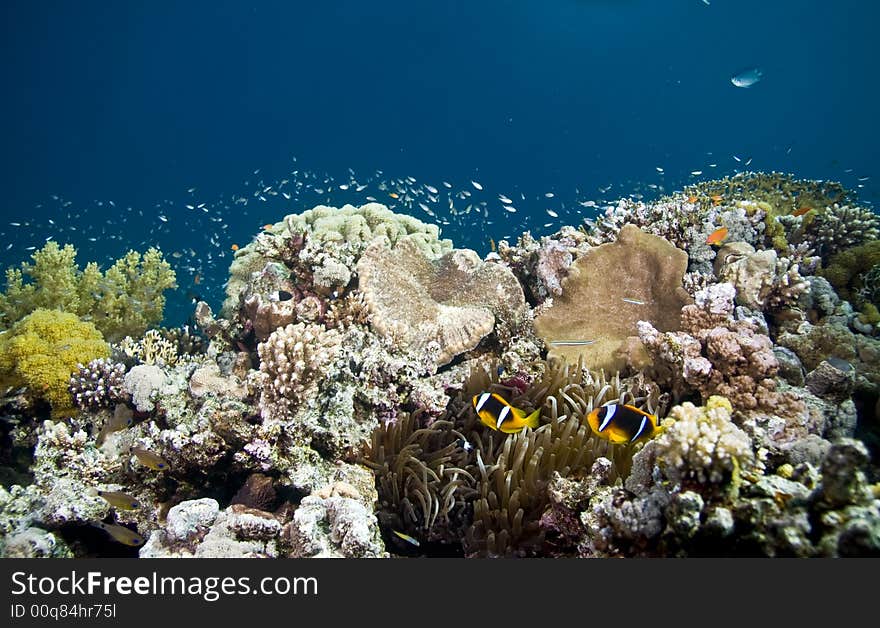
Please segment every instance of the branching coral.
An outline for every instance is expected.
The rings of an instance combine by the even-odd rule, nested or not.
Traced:
[[[111,350],[94,325],[80,320],[76,315],[55,310],[37,309],[13,325],[11,329],[0,336],[0,379],[10,385],[27,386],[32,395],[43,398],[51,404],[56,414],[71,411],[73,399],[68,389],[71,375],[82,365],[94,359],[109,356]]]
[[[21,269],[8,269],[6,274],[7,284],[6,294],[0,295],[0,326],[7,327],[37,308],[57,309],[75,314],[91,322],[110,341],[118,340],[127,335],[139,336],[150,326],[161,322],[165,303],[164,290],[176,287],[175,274],[158,249],[150,248],[143,255],[131,250],[102,274],[96,263],[90,261],[81,272],[75,262],[76,251],[70,244],[61,248],[55,241],[49,241],[43,249],[32,254],[33,264],[23,263]]]
[[[398,345],[415,351],[428,349],[433,344],[438,366],[447,363],[458,354],[475,348],[481,339],[494,331],[501,339],[506,340],[525,327],[527,320],[527,309],[521,288],[512,273],[500,265],[482,262],[473,251],[465,249],[453,251],[435,260],[428,259],[411,240],[402,240],[393,250],[380,240],[367,247],[358,264],[359,286],[371,315],[370,324],[381,335],[393,338]]]
[[[836,253],[877,240],[880,230],[880,219],[871,208],[851,205],[842,205],[835,203],[817,214],[815,218],[805,230],[803,237],[823,259],[827,259]]]
[[[776,214],[789,214],[801,208],[816,208],[842,202],[850,197],[850,193],[838,183],[831,181],[821,181],[797,179],[790,175],[778,172],[761,173],[755,172],[744,172],[720,179],[704,181],[684,187],[683,193],[687,196],[692,196],[709,198],[716,196],[724,198],[766,203],[774,208]]]
[[[69,390],[76,405],[82,409],[93,411],[110,406],[124,399],[128,396],[124,385],[125,365],[106,358],[99,358],[90,361],[85,365],[79,364],[76,372],[70,377]]]
[[[175,343],[164,337],[159,330],[153,329],[147,331],[141,340],[135,340],[127,335],[120,343],[120,347],[124,354],[136,359],[145,364],[174,365],[178,359],[177,347]]]
[[[687,255],[659,237],[647,234],[631,224],[621,228],[616,242],[606,244],[591,250],[576,260],[563,284],[563,294],[553,300],[552,306],[544,309],[535,319],[535,330],[548,346],[550,357],[564,357],[574,363],[581,355],[591,369],[621,370],[625,365],[625,359],[618,353],[628,337],[637,335],[636,321],[648,320],[664,331],[678,329],[681,307],[691,300],[682,286],[682,280],[687,264]],[[585,341],[585,345],[569,344],[565,341]]]
[[[754,457],[751,441],[747,435],[731,421],[732,406],[726,398],[719,396],[710,396],[702,408],[689,402],[673,407],[668,416],[675,422],[655,440],[656,462],[666,477],[678,483],[696,482],[700,484],[722,484],[739,481],[737,474],[761,470]]]
[[[340,350],[341,336],[338,331],[321,326],[300,323],[279,329],[272,333],[266,341],[257,346],[261,361],[262,389],[260,403],[262,415],[284,417],[293,412],[298,405],[307,401],[317,389],[323,378],[327,367]]]
[[[720,283],[698,292],[694,304],[682,308],[682,331],[659,333],[649,322],[640,322],[638,326],[640,338],[654,361],[654,374],[658,381],[668,385],[678,400],[694,389],[705,399],[716,394],[728,397],[737,410],[745,411],[760,408],[773,412],[799,412],[804,408],[791,393],[777,393],[775,379],[779,366],[773,351],[773,343],[752,321],[733,318],[734,287],[728,283]]]
[[[777,252],[772,249],[757,251],[746,242],[734,242],[720,247],[715,262],[715,273],[721,281],[733,284],[736,289],[736,302],[755,310],[776,309],[786,306],[793,306],[796,300],[809,289],[807,282],[799,273],[797,264],[792,264],[788,258],[778,256]]]

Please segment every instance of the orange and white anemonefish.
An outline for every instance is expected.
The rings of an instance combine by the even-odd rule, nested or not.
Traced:
[[[722,226],[713,231],[706,239],[706,244],[712,245],[713,244],[718,244],[725,240],[728,234],[728,228]]]
[[[538,427],[540,415],[540,408],[528,415],[523,410],[513,407],[502,397],[496,393],[484,392],[474,396],[472,401],[475,410],[482,423],[495,430],[499,430],[505,433],[516,433],[527,427],[534,429]]]
[[[588,414],[587,421],[594,433],[601,438],[616,444],[634,443],[652,437],[660,428],[658,420],[656,416],[643,411],[631,405],[612,404],[597,408]]]

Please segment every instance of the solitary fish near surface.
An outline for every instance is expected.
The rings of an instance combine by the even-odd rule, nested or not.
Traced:
[[[757,67],[753,67],[743,71],[733,76],[731,79],[732,84],[737,87],[747,88],[759,82],[763,77],[763,70]]]

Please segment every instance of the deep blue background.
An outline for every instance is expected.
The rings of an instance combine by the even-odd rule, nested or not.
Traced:
[[[232,2],[227,0],[127,2],[5,0],[1,5],[0,69],[3,88],[0,108],[2,209],[0,267],[20,262],[48,236],[78,245],[80,264],[155,242],[167,251],[189,245],[198,255],[184,258],[207,276],[198,287],[183,273],[171,323],[185,317],[193,289],[216,305],[229,261],[229,244],[246,243],[262,224],[307,206],[225,207],[223,199],[249,193],[255,169],[269,182],[285,176],[292,166],[343,177],[348,167],[365,176],[380,168],[390,177],[412,176],[437,186],[442,179],[461,186],[476,178],[491,193],[538,195],[553,189],[562,203],[589,196],[614,183],[607,196],[623,196],[653,182],[670,190],[692,179],[690,171],[703,170],[703,178],[731,173],[751,157],[750,169],[787,171],[803,177],[844,180],[871,203],[878,192],[877,121],[880,4],[854,1],[693,0],[478,2],[471,0],[416,1]],[[488,237],[510,235],[474,219],[470,229],[446,228],[443,235],[485,252]],[[734,88],[729,77],[750,65],[763,67],[765,79],[750,89]],[[184,202],[208,201],[212,214],[182,216]],[[532,211],[538,223],[545,221],[544,206],[525,204],[520,211]]]

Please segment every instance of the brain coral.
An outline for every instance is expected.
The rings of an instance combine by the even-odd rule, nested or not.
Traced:
[[[109,347],[93,324],[80,320],[76,315],[55,310],[37,309],[14,325],[10,330],[0,336],[0,383],[7,385],[23,385],[28,387],[32,394],[50,401],[56,414],[71,410],[73,402],[68,387],[72,373],[76,372],[79,364],[86,364],[95,358],[109,357]]]
[[[383,241],[374,242],[363,254],[357,266],[364,301],[371,314],[371,325],[380,334],[392,338],[401,346],[416,350],[428,350],[430,344],[437,353],[436,364],[446,364],[455,356],[473,348],[494,329],[501,337],[508,338],[524,323],[528,312],[522,289],[514,275],[504,266],[482,262],[473,250],[456,249],[437,259],[428,259],[418,245],[410,239],[403,239],[392,249]]]
[[[617,353],[628,337],[637,335],[636,323],[641,320],[648,320],[656,327],[666,330],[679,329],[681,308],[692,301],[682,286],[682,280],[688,264],[688,255],[662,238],[645,233],[635,226],[628,223],[621,228],[616,242],[604,244],[589,251],[575,261],[562,285],[562,295],[553,299],[553,304],[535,318],[535,329],[548,345],[550,357],[563,357],[574,364],[581,355],[590,369],[621,370],[625,365],[625,358]],[[593,341],[590,345],[570,346],[553,343],[571,341]]]

